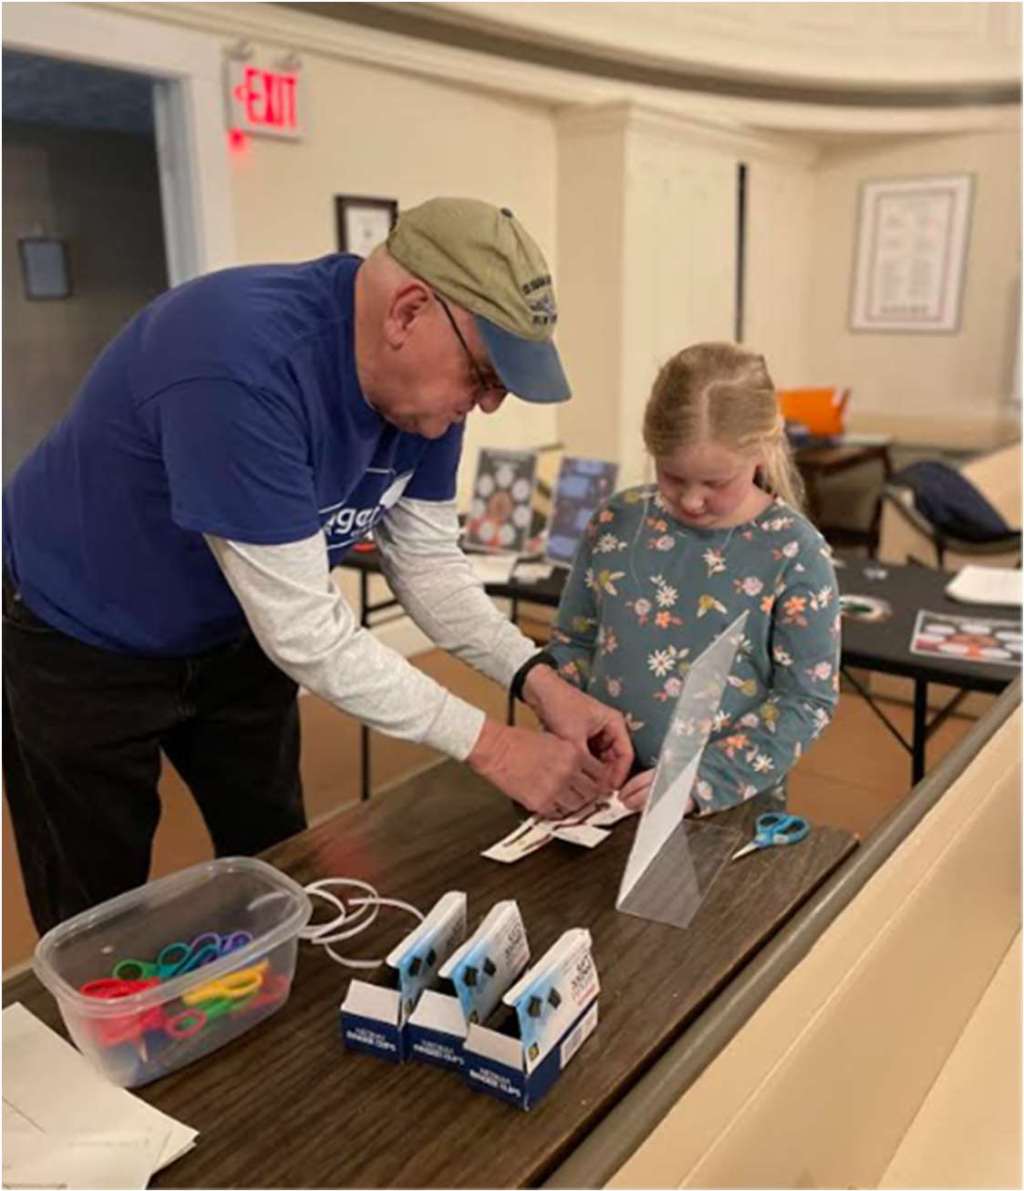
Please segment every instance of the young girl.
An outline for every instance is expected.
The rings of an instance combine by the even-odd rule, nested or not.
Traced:
[[[706,343],[683,349],[660,370],[645,412],[643,438],[655,465],[657,484],[618,492],[592,517],[565,587],[549,647],[564,677],[625,714],[641,771],[654,766],[689,664],[743,611],[749,612],[746,629],[690,798],[697,815],[721,810],[768,790],[784,796],[780,786],[806,746],[827,726],[838,698],[839,618],[837,585],[826,542],[800,511],[800,482],[789,454],[774,389],[763,358],[728,343]],[[645,797],[650,773],[628,784],[623,797],[635,804]]]

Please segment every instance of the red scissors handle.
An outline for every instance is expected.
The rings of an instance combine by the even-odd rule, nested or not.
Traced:
[[[142,979],[125,979],[113,977],[108,977],[90,981],[80,986],[80,992],[85,995],[107,1000],[120,998],[132,995],[159,983],[158,978]]]

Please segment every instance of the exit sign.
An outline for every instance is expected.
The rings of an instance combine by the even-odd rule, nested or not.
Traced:
[[[228,59],[228,102],[230,127],[252,134],[291,139],[301,139],[302,131],[300,119],[300,85],[298,72],[263,68],[248,61]]]

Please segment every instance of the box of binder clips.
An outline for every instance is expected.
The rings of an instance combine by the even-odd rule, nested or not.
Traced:
[[[406,1059],[408,1050],[408,1021],[424,990],[438,981],[439,969],[466,937],[466,893],[453,891],[445,894],[421,923],[393,949],[386,959],[383,971],[375,980],[352,979],[340,1012],[341,1034],[346,1047],[399,1063]]]
[[[486,1022],[469,1024],[463,1051],[464,1075],[471,1087],[528,1110],[543,1097],[597,1025],[599,982],[591,950],[591,936],[585,928],[566,931],[535,965],[504,994],[499,1012]]]
[[[471,937],[466,940],[466,895],[452,891],[443,896],[422,923],[389,953],[383,973],[374,980],[352,979],[341,1010],[341,1031],[346,1047],[399,1063],[409,1058],[458,1072],[471,1087],[527,1110],[539,1101],[596,1026],[599,985],[588,930],[567,930],[533,967],[526,970],[530,956],[525,928],[516,901],[497,902]]]
[[[525,928],[516,901],[508,900],[495,904],[470,938],[451,954],[441,968],[437,985],[424,991],[409,1020],[408,1028],[410,1057],[426,1063],[462,1070],[464,1042],[470,1025],[485,1021],[498,1009],[502,997],[524,970],[529,960],[529,950]]]

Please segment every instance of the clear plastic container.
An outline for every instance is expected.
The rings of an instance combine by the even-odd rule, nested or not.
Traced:
[[[43,936],[34,951],[33,970],[56,999],[71,1038],[86,1057],[111,1081],[126,1088],[143,1085],[202,1057],[259,1024],[287,1002],[295,967],[299,932],[312,915],[311,903],[300,886],[271,865],[253,858],[223,858],[195,866],[127,892],[58,925]]]

